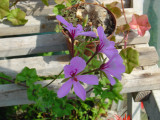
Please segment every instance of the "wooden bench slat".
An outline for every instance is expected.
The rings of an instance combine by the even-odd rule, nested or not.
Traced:
[[[122,82],[123,86],[123,90],[121,92],[123,93],[136,92],[148,90],[153,90],[160,89],[160,69],[154,69],[156,70],[149,69],[148,70],[134,71],[130,74],[124,74]]]
[[[16,59],[2,60],[0,60],[0,72],[6,73],[6,74],[11,76],[14,77],[15,77],[17,73],[18,73],[26,66],[30,68],[36,68],[37,70],[37,74],[41,76],[45,76],[54,75],[58,74],[63,68],[67,63],[68,65],[69,57],[68,55],[55,55],[53,56],[47,56],[41,57],[43,56],[35,57],[20,58]]]
[[[67,64],[69,60],[69,56],[67,55],[58,55],[56,56],[44,56],[34,57],[22,58],[14,59],[4,60],[0,60],[0,72],[3,72],[14,77],[18,73],[26,66],[30,67],[31,68],[36,68],[38,73],[38,75],[44,76],[49,75],[54,75],[59,73],[63,68],[63,66]],[[140,52],[140,56],[139,58],[140,62],[140,66],[145,66],[152,65],[156,64],[158,60],[158,56],[154,47],[144,47],[142,48],[135,48]],[[145,59],[148,58],[150,59]],[[153,57],[150,57],[151,56]]]
[[[160,117],[160,90],[153,90],[149,97],[149,99],[144,101],[143,102],[147,115],[150,120],[158,120]]]
[[[61,33],[55,33],[57,34],[53,34],[37,35],[21,37],[2,38],[0,38],[0,57],[6,57],[13,56],[26,55],[39,53],[50,52],[55,52],[60,51],[67,50],[67,44],[66,46],[65,36]]]
[[[159,82],[160,74],[160,69],[155,70],[154,72],[149,69],[150,70],[136,71],[132,71],[134,72],[126,76],[126,74],[123,75],[126,77],[123,77],[122,81],[121,81],[123,85],[123,89],[122,89],[121,93],[128,93],[138,91],[150,90],[155,89],[160,89],[160,80]],[[0,85],[0,101],[2,101],[0,104],[0,106],[8,106],[26,104],[30,104],[34,102],[28,100],[26,90],[26,88],[19,86],[15,84],[7,84],[5,85]],[[53,82],[49,87],[50,90],[54,89],[56,91],[58,90],[61,85],[62,85],[61,80],[57,80],[57,82]],[[46,80],[44,81],[40,81],[36,83],[39,84],[45,85],[51,81],[52,80]],[[87,91],[92,86],[87,86],[85,83],[85,87]],[[140,88],[139,85],[142,85]],[[69,96],[71,95],[72,97],[71,93]]]
[[[0,36],[15,35],[28,34],[35,33],[52,32],[54,31],[55,26],[57,23],[56,16],[52,15],[52,17],[51,17],[47,15],[48,16],[26,16],[26,19],[28,19],[28,22],[23,26],[12,26],[10,22],[6,21],[5,21],[2,23],[0,23]],[[126,16],[130,15],[128,16],[130,17],[126,17],[130,19],[131,19],[131,13],[134,13],[131,11],[135,11],[131,8],[124,9],[126,10]],[[119,19],[117,19],[117,25],[122,23],[124,20],[124,16],[123,16]]]
[[[37,35],[36,35],[20,37],[1,38],[0,39],[0,57],[6,57],[13,56],[26,55],[39,53],[50,52],[54,52],[58,51],[67,50],[67,47],[65,37],[62,33],[57,33],[53,34]],[[150,36],[149,32],[147,31],[145,35],[143,37],[139,36],[138,35],[136,32],[133,31],[129,33],[129,36],[127,44],[129,45],[136,44],[136,45],[141,44],[145,44],[149,42]],[[122,40],[123,38],[124,37],[120,35],[116,35],[116,42],[118,42]],[[122,45],[124,45],[124,43],[119,44]]]

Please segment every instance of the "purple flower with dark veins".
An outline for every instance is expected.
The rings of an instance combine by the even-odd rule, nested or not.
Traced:
[[[99,53],[97,52],[103,53],[110,59],[114,54],[118,54],[117,48],[116,50],[114,46],[115,44],[115,42],[113,41],[109,41],[106,36],[104,32],[104,30],[102,26],[99,26],[97,29],[98,35],[100,40],[100,44],[96,46],[98,47],[96,49],[98,50],[95,52]]]
[[[111,59],[108,59],[110,60],[106,63],[101,65],[100,70],[104,71],[110,81],[111,85],[114,85],[115,83],[115,79],[112,77],[115,77],[120,80],[121,80],[121,74],[125,72],[125,66],[123,64],[123,60],[119,54],[114,54],[116,55],[113,55]]]
[[[84,36],[88,36],[96,38],[97,36],[95,35],[97,34],[92,31],[84,32],[83,27],[79,24],[75,27],[74,28],[72,23],[68,23],[62,16],[58,15],[56,16],[57,20],[59,20],[62,24],[66,25],[63,27],[68,30],[71,36],[69,36],[73,38],[71,39],[74,39],[78,36],[83,35]]]
[[[86,62],[81,58],[77,56],[71,59],[73,60],[70,61],[70,65],[66,65],[64,68],[64,70],[65,78],[69,78],[69,80],[62,85],[60,89],[59,89],[57,93],[59,98],[61,98],[67,95],[71,89],[73,84],[73,87],[76,95],[82,99],[83,100],[87,99],[86,98],[86,92],[84,88],[82,86],[79,81],[92,85],[98,85],[98,83],[99,81],[97,76],[93,75],[79,75],[77,74],[81,72],[85,69],[86,65]]]

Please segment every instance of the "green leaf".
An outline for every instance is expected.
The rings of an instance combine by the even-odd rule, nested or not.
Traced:
[[[124,33],[123,32],[131,30],[130,29],[130,28],[129,24],[126,24],[118,26],[117,25],[116,34]]]
[[[110,9],[113,14],[114,14],[116,18],[118,18],[122,16],[120,8],[116,7],[114,7]]]
[[[116,1],[114,2],[113,2],[109,4],[108,4],[105,6],[109,9],[115,7],[117,7],[115,6],[119,3]]]
[[[26,83],[29,87],[31,85],[39,79],[39,78],[36,72],[36,69],[32,68],[32,69],[27,68],[29,67],[25,67],[21,72],[17,74],[15,82],[17,83],[22,82],[26,82]]]
[[[0,73],[0,77],[5,78],[9,80],[12,80],[12,77],[8,76],[3,73]],[[8,84],[11,83],[3,79],[0,79],[0,84]]]
[[[61,25],[56,25],[55,30],[57,33],[62,32],[62,28],[63,29]]]
[[[62,4],[64,1],[65,0],[54,0],[56,4]]]
[[[66,5],[60,4],[59,4],[55,6],[54,5],[53,12],[54,13],[57,15],[61,15],[62,13],[61,12],[63,8],[64,10],[65,6]]]
[[[2,18],[6,16],[9,14],[9,0],[0,0],[0,19],[4,19]]]
[[[133,68],[140,66],[139,65],[139,53],[137,51],[130,47],[127,48],[122,50],[121,50],[120,54],[123,59],[123,62],[126,68],[126,71],[124,72],[128,73],[128,74],[132,72]]]
[[[43,3],[47,6],[49,6],[48,1],[49,0],[42,0]]]
[[[13,25],[22,25],[26,24],[28,20],[25,19],[26,14],[24,14],[26,13],[22,11],[18,8],[11,10],[7,17],[7,19],[11,22],[12,22]]]

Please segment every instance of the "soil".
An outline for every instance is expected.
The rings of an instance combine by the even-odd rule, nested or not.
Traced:
[[[113,16],[104,8],[98,5],[88,4],[80,4],[77,8],[77,6],[70,7],[72,8],[68,9],[68,11],[63,11],[64,16],[66,20],[70,22],[75,26],[78,24],[82,24],[84,19],[85,19],[88,14],[88,20],[87,24],[84,29],[85,30],[87,31],[92,30],[94,31],[99,26],[103,26],[105,33],[107,37],[112,34],[115,28],[115,24]]]

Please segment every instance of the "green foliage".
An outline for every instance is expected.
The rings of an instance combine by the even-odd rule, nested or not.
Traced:
[[[18,8],[11,10],[7,17],[7,19],[11,22],[12,22],[13,25],[22,25],[26,24],[28,20],[25,19],[26,14],[24,13],[26,12],[24,12]]]
[[[49,6],[48,1],[49,0],[42,0],[43,3],[47,6]]]
[[[124,33],[123,32],[131,30],[130,29],[130,28],[129,24],[126,24],[118,26],[117,25],[116,34]]]
[[[127,48],[122,50],[121,50],[120,54],[123,59],[123,62],[125,66],[126,70],[125,72],[129,74],[130,73],[132,72],[133,68],[140,66],[139,65],[139,55],[138,51],[137,51],[130,47]]]
[[[53,12],[54,13],[57,15],[61,15],[62,13],[62,9],[66,8],[65,7],[65,5],[61,4],[57,4],[55,7],[54,5]]]
[[[9,14],[9,0],[0,0],[0,19],[4,19],[2,18],[6,16]]]
[[[0,77],[5,78],[9,80],[12,80],[12,77],[5,75],[7,74],[1,73],[0,72]],[[5,80],[0,78],[0,84],[8,84],[11,83]]]
[[[62,28],[63,29],[61,25],[56,25],[55,30],[57,33],[62,32]]]
[[[25,67],[21,72],[17,74],[15,82],[17,83],[22,82],[26,82],[27,85],[30,86],[28,85],[33,85],[39,78],[36,72],[36,69],[33,68],[31,69],[27,67]]]

